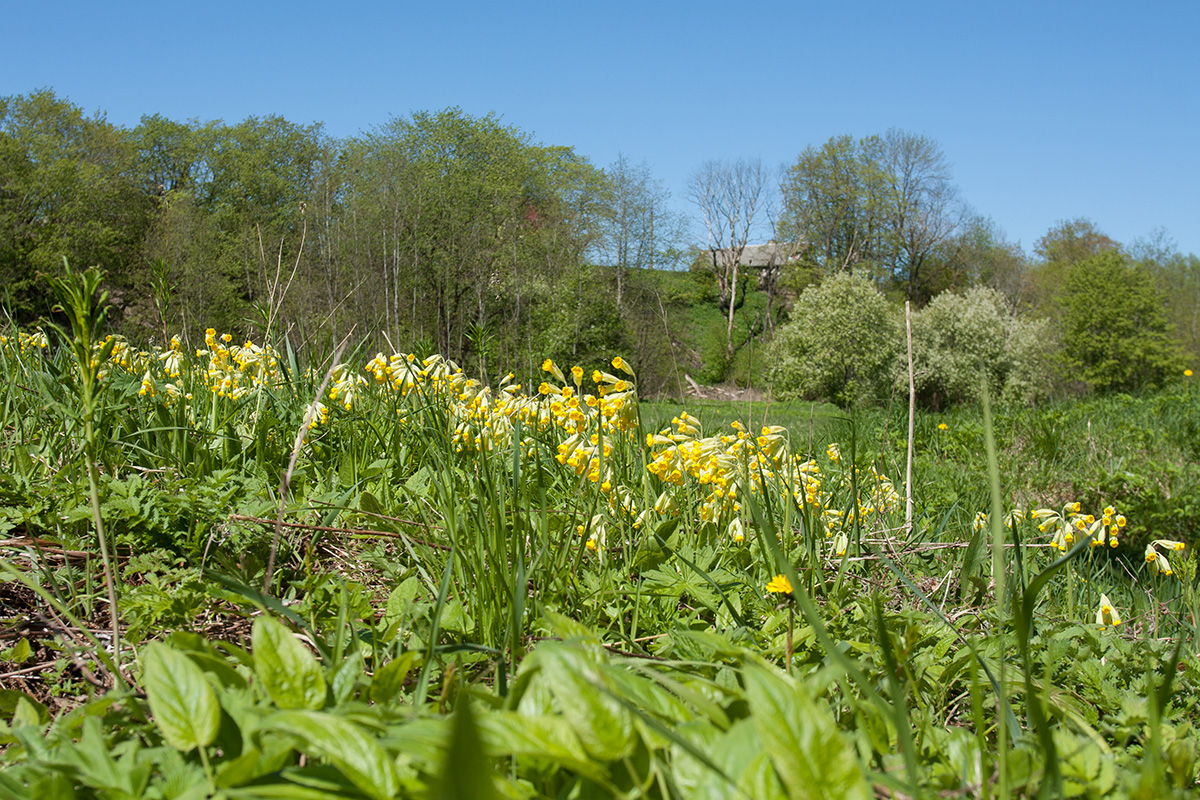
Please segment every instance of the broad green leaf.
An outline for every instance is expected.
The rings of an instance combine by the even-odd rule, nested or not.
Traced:
[[[791,798],[798,800],[836,797],[851,800],[868,800],[870,791],[854,751],[838,729],[837,724],[827,707],[813,701],[805,689],[793,680],[751,661],[742,670],[752,718],[765,749]]]
[[[309,710],[289,710],[275,713],[263,721],[262,728],[290,734],[303,742],[305,752],[311,756],[327,759],[361,791],[371,797],[386,800],[395,796],[400,788],[400,780],[393,761],[372,735],[356,724],[340,716]]]
[[[239,757],[224,760],[216,769],[216,785],[221,788],[232,788],[247,784],[262,776],[275,772],[283,767],[294,758],[293,749],[285,736],[276,733],[265,737],[259,737],[262,750],[254,748],[245,749]]]
[[[209,746],[216,737],[220,721],[220,709],[215,693],[199,667],[187,656],[163,644],[153,642],[142,651],[143,672],[142,681],[157,726],[168,744],[177,749],[185,752],[197,747]]]
[[[255,672],[269,695],[278,707],[284,709],[321,709],[326,702],[326,684],[322,668],[311,653],[301,644],[283,624],[272,618],[263,616],[256,619],[252,631],[252,643],[255,660]]]
[[[385,704],[391,702],[399,693],[403,687],[404,680],[411,670],[417,655],[416,651],[409,650],[390,662],[379,670],[373,677],[370,689],[370,694],[372,702]]]
[[[604,774],[600,764],[588,758],[575,733],[563,718],[556,716],[536,716],[506,711],[495,711],[477,716],[476,723],[487,753],[493,757],[524,756],[539,758],[594,778]]]
[[[17,664],[21,664],[32,656],[32,649],[27,639],[21,638],[17,643],[4,654],[5,660],[11,661]]]
[[[0,689],[0,716],[9,717],[14,728],[24,725],[42,725],[50,722],[50,717],[47,707],[23,692],[7,689]]]
[[[542,678],[550,689],[564,717],[574,730],[588,753],[593,757],[602,761],[613,761],[629,755],[634,746],[634,729],[632,717],[628,710],[606,691],[610,688],[600,665],[591,659],[580,650],[560,643],[551,642],[542,645],[535,653],[540,662]]]

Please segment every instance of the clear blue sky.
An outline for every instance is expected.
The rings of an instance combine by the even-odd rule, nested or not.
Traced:
[[[274,113],[298,123],[323,122],[331,135],[349,136],[410,112],[456,106],[478,116],[492,110],[542,143],[571,146],[601,167],[623,152],[636,162],[645,160],[683,211],[685,178],[705,158],[761,157],[770,166],[793,162],[804,147],[843,133],[862,136],[896,127],[930,136],[943,146],[965,200],[1028,249],[1056,220],[1086,215],[1113,238],[1128,243],[1162,226],[1184,252],[1200,253],[1200,7],[1196,2],[824,2],[521,2],[271,3],[242,0],[190,4],[114,2],[6,3],[0,63],[0,96],[47,87],[118,124],[133,126],[143,114],[227,121]]]

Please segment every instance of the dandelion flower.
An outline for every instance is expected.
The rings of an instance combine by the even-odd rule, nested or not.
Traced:
[[[780,574],[775,576],[767,583],[766,590],[769,593],[784,594],[791,594],[792,590],[792,586],[786,576]]]
[[[948,430],[948,424],[944,423],[939,423],[937,427],[939,431],[944,431]]]

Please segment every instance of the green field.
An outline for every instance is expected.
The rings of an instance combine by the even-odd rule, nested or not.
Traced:
[[[62,331],[7,331],[0,346],[3,579],[0,798],[549,797],[1193,797],[1196,791],[1200,599],[1192,537],[1200,518],[1200,398],[1187,380],[1159,391],[990,410],[968,405],[916,416],[910,520],[907,510],[908,405],[852,412],[810,402],[639,401],[636,375],[620,361],[589,374],[546,361],[538,385],[480,384],[439,356],[382,355],[308,366],[289,350],[209,331],[203,344],[146,350],[98,332],[104,316],[94,271],[57,284],[72,324]]]

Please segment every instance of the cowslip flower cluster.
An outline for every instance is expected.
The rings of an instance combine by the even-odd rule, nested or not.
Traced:
[[[1152,574],[1171,576],[1173,571],[1170,563],[1161,550],[1172,552],[1184,550],[1186,546],[1184,542],[1165,539],[1157,539],[1147,545],[1145,552],[1145,561]]]
[[[1119,546],[1121,536],[1127,526],[1127,519],[1111,505],[1104,508],[1100,517],[1083,513],[1079,502],[1067,503],[1060,511],[1045,508],[1032,511],[1029,518],[1040,521],[1038,527],[1041,532],[1051,534],[1051,544],[1057,550],[1065,552],[1078,540],[1088,539],[1091,547],[1101,547],[1106,544],[1113,549]]]
[[[736,420],[728,433],[704,436],[700,421],[685,412],[672,419],[670,426],[645,437],[652,457],[646,470],[666,484],[681,487],[692,484],[704,492],[699,509],[700,521],[726,525],[727,535],[735,542],[745,541],[746,530],[741,501],[748,492],[760,492],[764,481],[783,489],[800,508],[813,510],[832,543],[832,554],[843,556],[849,543],[844,530],[858,519],[891,513],[898,508],[900,498],[889,478],[871,469],[869,476],[857,467],[842,467],[839,445],[830,443],[825,453],[830,462],[827,474],[814,459],[790,453],[786,429],[779,426],[763,426],[755,436]],[[850,493],[852,485],[858,490],[857,502],[846,505],[840,499]]]
[[[195,354],[199,358],[207,357],[208,363],[203,375],[204,382],[215,395],[236,400],[244,397],[256,388],[276,383],[282,379],[278,354],[269,347],[260,347],[248,339],[240,346],[233,344],[233,336],[228,333],[218,336],[215,329],[208,328],[205,337],[206,349],[198,349]]]
[[[21,354],[26,354],[46,349],[50,343],[44,331],[39,328],[30,332],[18,331],[15,340],[10,336],[0,335],[0,346],[10,353]],[[13,347],[16,343],[15,352]]]

